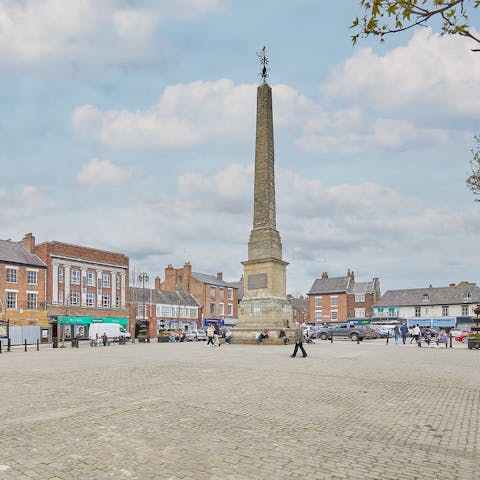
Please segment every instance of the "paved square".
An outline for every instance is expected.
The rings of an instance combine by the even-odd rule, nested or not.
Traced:
[[[224,345],[220,348],[206,347],[205,343],[145,344],[92,348],[83,343],[79,349],[32,348],[26,353],[20,349],[0,355],[1,374],[0,479],[194,479],[203,480],[270,479],[480,479],[480,352],[456,345],[454,349],[418,348],[412,345],[385,345],[385,341],[318,343],[307,346],[308,358],[290,358],[291,346]]]

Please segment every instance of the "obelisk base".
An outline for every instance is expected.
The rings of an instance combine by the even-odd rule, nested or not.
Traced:
[[[262,330],[268,329],[270,340],[278,339],[278,334],[281,329],[289,330],[294,327],[292,324],[293,312],[291,304],[286,300],[281,298],[263,297],[264,298],[244,299],[240,302],[239,309],[239,321],[233,330],[235,343],[242,343],[243,340],[246,343],[251,343]],[[279,341],[278,344],[283,344],[283,341]]]

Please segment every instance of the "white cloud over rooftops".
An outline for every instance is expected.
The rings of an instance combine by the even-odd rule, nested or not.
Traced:
[[[124,183],[131,177],[133,171],[129,168],[116,165],[109,160],[104,160],[96,158],[92,158],[85,164],[83,166],[77,177],[77,183],[83,187],[95,187],[112,186]]]

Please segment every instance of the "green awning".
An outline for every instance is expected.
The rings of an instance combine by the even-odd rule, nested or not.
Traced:
[[[58,324],[77,324],[88,325],[94,323],[110,323],[119,324],[123,326],[128,326],[128,318],[104,317],[98,317],[76,316],[58,316]]]

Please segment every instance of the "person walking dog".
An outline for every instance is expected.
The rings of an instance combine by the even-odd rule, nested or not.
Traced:
[[[294,337],[295,343],[295,347],[292,355],[290,356],[293,358],[295,357],[299,348],[301,349],[303,355],[302,356],[303,358],[307,357],[307,354],[303,346],[303,330],[299,322],[295,322],[295,326],[296,324]]]

